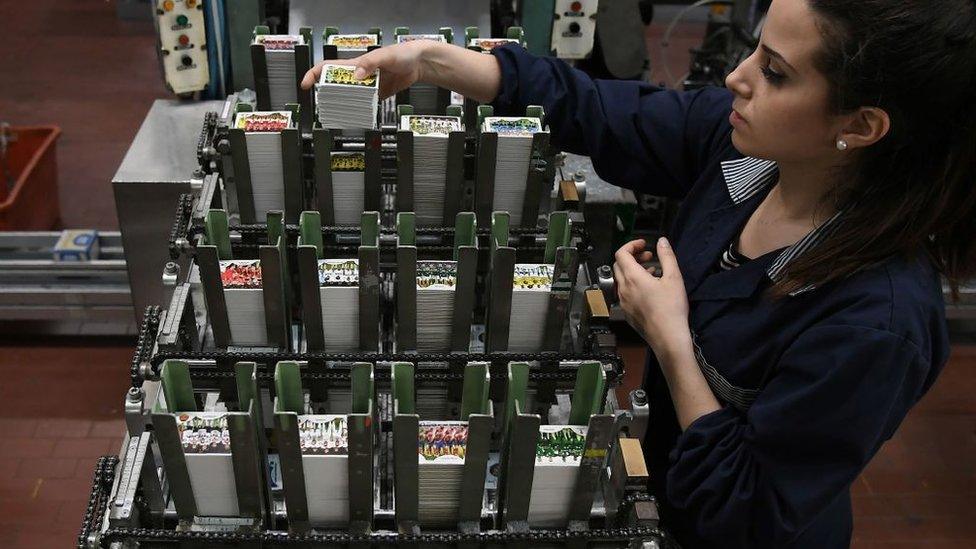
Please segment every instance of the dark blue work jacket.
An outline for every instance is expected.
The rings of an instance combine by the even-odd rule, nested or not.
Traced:
[[[852,528],[849,487],[884,441],[891,437],[911,406],[928,390],[947,359],[949,348],[940,278],[927,257],[895,258],[842,280],[775,300],[765,292],[787,264],[829,234],[836,217],[793,246],[768,253],[729,271],[715,271],[720,257],[777,180],[776,163],[742,156],[731,144],[731,93],[717,88],[686,92],[664,90],[639,82],[594,80],[560,61],[532,56],[519,47],[509,46],[494,51],[502,71],[502,88],[494,103],[500,114],[523,114],[526,104],[543,105],[555,147],[590,157],[600,177],[617,185],[652,194],[685,199],[670,235],[690,300],[690,320],[699,366],[724,408],[699,418],[683,432],[678,427],[668,389],[651,352],[644,383],[651,396],[652,420],[644,443],[654,491],[661,502],[664,523],[686,547],[798,547],[818,549],[849,546]]]

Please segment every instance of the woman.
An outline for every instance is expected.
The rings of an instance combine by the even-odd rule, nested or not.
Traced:
[[[361,75],[380,68],[384,96],[422,79],[494,105],[501,113],[521,114],[528,103],[544,105],[555,146],[591,157],[601,178],[624,187],[685,199],[670,239],[655,244],[664,275],[656,278],[641,266],[653,257],[643,241],[630,242],[616,253],[615,274],[622,310],[651,347],[645,383],[652,399],[652,418],[645,448],[665,522],[686,547],[840,547],[849,545],[852,528],[849,486],[934,381],[949,354],[940,274],[955,288],[976,272],[976,189],[976,101],[976,1],[948,0],[935,5],[919,0],[773,0],[758,49],[727,78],[727,88],[680,93],[633,82],[595,81],[559,61],[535,57],[512,45],[482,56],[453,46],[417,42],[380,49],[355,60]],[[315,69],[304,80],[312,85]]]

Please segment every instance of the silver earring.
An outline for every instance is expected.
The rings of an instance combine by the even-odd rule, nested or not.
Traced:
[[[836,146],[838,150],[843,151],[847,150],[848,146],[848,144],[845,140],[841,139],[840,139],[836,141]]]

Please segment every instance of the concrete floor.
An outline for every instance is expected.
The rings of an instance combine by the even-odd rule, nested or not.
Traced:
[[[117,226],[110,181],[153,98],[166,96],[155,59],[152,24],[117,21],[113,2],[38,0],[31,2],[0,2],[0,20],[4,21],[4,41],[0,48],[0,119],[16,125],[57,124],[65,130],[58,146],[62,216],[66,226],[112,229]],[[10,548],[66,547],[74,544],[86,505],[95,458],[116,451],[122,434],[121,408],[134,341],[95,339],[28,340],[0,339],[0,546]],[[957,346],[940,380],[854,484],[855,548],[899,547],[956,548],[976,546],[976,374],[976,346]],[[687,49],[700,42],[700,24],[678,25],[667,54],[673,76],[683,75],[688,62]],[[648,43],[655,82],[664,80],[659,44],[667,13],[659,12],[660,20],[648,29]],[[629,384],[639,379],[644,347],[630,343],[620,349],[628,364]]]

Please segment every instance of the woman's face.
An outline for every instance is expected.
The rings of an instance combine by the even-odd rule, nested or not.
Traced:
[[[737,149],[745,155],[787,163],[823,160],[836,153],[836,143],[842,127],[841,118],[829,114],[829,87],[826,79],[814,66],[815,55],[820,51],[822,37],[815,23],[815,17],[806,0],[772,0],[758,48],[727,77],[726,85],[734,93],[733,112],[730,118],[733,126],[732,140]]]

